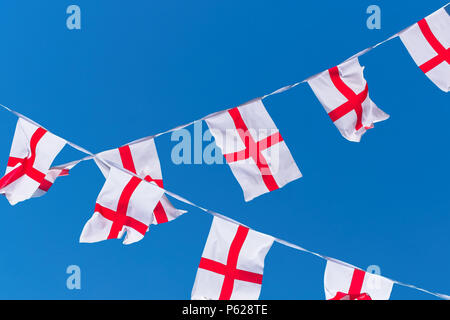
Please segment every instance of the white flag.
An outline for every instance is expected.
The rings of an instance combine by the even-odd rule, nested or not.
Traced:
[[[388,119],[390,117],[376,106],[369,96],[368,86],[363,74],[364,68],[360,66],[358,59],[354,58],[317,75],[308,80],[309,85],[342,135],[350,141],[359,142],[363,134],[369,129],[373,128],[374,123]]]
[[[46,177],[49,171],[49,168],[55,158],[65,145],[65,140],[30,122],[22,118],[19,118],[16,127],[6,171],[5,176],[0,179],[0,194],[4,194],[12,206],[24,200],[30,199],[41,186],[45,189],[46,181]]]
[[[262,194],[278,189],[302,176],[282,136],[264,106],[261,100],[257,100],[210,117],[205,120],[214,138],[217,145],[221,150],[234,175],[243,189],[245,201],[249,201]]]
[[[153,139],[149,139],[141,142],[123,146],[119,148],[106,151],[98,154],[97,156],[124,168],[133,173],[145,178],[146,181],[153,182],[160,187],[163,188],[163,182],[161,169],[158,155],[155,144]],[[185,213],[187,211],[174,208],[165,195],[164,194],[156,206],[154,212],[155,219],[153,219],[153,224],[161,224],[172,220]],[[105,177],[106,178],[109,173],[109,168],[96,158],[94,159]]]
[[[358,269],[331,261],[327,261],[324,279],[325,293],[327,300],[389,300],[393,285],[392,281],[376,274],[368,273]]]
[[[415,62],[419,67],[435,85],[445,92],[449,92],[450,86],[450,17],[445,8],[442,8],[435,12],[408,28],[400,34],[400,38]]]
[[[92,243],[109,239],[120,239],[126,233],[123,244],[130,244],[138,241],[142,239],[147,231],[149,226],[153,221],[153,211],[163,194],[163,190],[136,177],[130,175],[116,168],[111,167],[108,177],[97,199],[94,214],[84,227],[80,238],[80,242]]]
[[[264,260],[266,255],[273,244],[274,238],[250,229],[224,220],[220,218],[214,217],[210,232],[201,258],[194,285],[192,292],[192,299],[233,300],[256,300],[259,298],[262,282],[264,266]]]

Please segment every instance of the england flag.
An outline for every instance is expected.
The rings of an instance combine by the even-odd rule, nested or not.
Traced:
[[[0,193],[5,195],[12,206],[19,202],[24,201],[33,197],[39,188],[47,188],[48,184],[46,179],[49,173],[49,169],[53,161],[66,144],[65,140],[55,135],[25,119],[19,118],[17,124],[7,165],[6,173],[0,180]]]
[[[450,86],[450,16],[444,7],[435,12],[403,31],[400,35],[401,40],[407,49],[409,53],[417,65],[435,85],[445,92],[449,92]]]
[[[229,222],[215,216],[210,231],[200,262],[192,293],[192,300],[257,300],[260,294],[263,277],[264,263],[265,257],[273,244],[274,238],[250,229],[246,227]]]
[[[249,201],[258,196],[278,189],[302,176],[285,142],[278,129],[265,108],[261,100],[257,100],[206,118],[206,122],[214,138],[217,145],[221,150],[234,175],[243,189],[245,201]]]
[[[162,188],[164,187],[160,163],[155,143],[153,139],[149,139],[137,143],[133,143],[119,148],[106,151],[97,154],[97,157],[106,160],[124,168],[133,173],[144,178],[147,182],[152,182]],[[159,224],[168,222],[178,217],[187,211],[176,209],[164,194],[155,207],[154,214],[155,218],[151,224]],[[110,168],[96,158],[94,159],[105,177],[108,177]]]
[[[360,65],[358,59],[354,58],[319,74],[312,77],[307,82],[344,138],[350,141],[359,142],[363,134],[369,129],[374,128],[374,123],[388,119],[390,117],[376,106],[374,102],[370,99],[368,86],[363,73],[364,68]]]
[[[120,239],[125,235],[123,244],[130,244],[138,241],[143,238],[154,218],[153,211],[163,194],[163,190],[154,185],[113,167],[111,167],[106,181],[97,199],[94,214],[85,225],[80,238],[80,242],[89,243],[97,242],[109,239]]]
[[[324,279],[325,294],[327,300],[389,300],[393,285],[392,281],[376,274],[368,273],[358,269],[332,261],[327,261]]]

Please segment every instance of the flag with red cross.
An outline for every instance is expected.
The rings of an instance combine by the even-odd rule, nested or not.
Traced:
[[[194,285],[191,298],[194,300],[201,300],[205,299],[214,300],[257,300],[260,294],[263,276],[264,264],[265,257],[273,243],[274,238],[242,226],[229,222],[217,217],[214,217],[207,241],[201,258]]]
[[[379,275],[365,272],[356,268],[331,261],[327,261],[324,279],[325,294],[327,300],[389,300],[393,285],[392,281]]]
[[[32,198],[38,190],[47,188],[49,182],[47,178],[50,166],[56,157],[66,144],[65,140],[55,135],[25,119],[19,118],[17,124],[7,165],[6,173],[0,180],[0,193],[5,195],[12,206],[20,202]]]
[[[363,134],[369,129],[373,128],[374,123],[388,119],[390,117],[376,106],[369,96],[368,86],[363,73],[364,68],[359,63],[358,58],[354,58],[330,69],[314,76],[307,81],[309,85],[344,138],[350,141],[359,142]]]
[[[445,8],[441,8],[400,33],[400,38],[411,56],[417,65],[435,85],[445,92],[449,92],[450,86],[450,17]]]
[[[149,182],[153,182],[160,187],[164,188],[159,158],[154,139],[146,140],[99,153],[97,156],[103,159],[113,163],[143,178]],[[164,194],[154,209],[154,215],[153,224],[159,224],[168,222],[187,212],[183,210],[176,209]],[[106,179],[109,173],[109,168],[97,159],[94,159]]]
[[[243,189],[245,201],[249,201],[262,194],[273,191],[302,176],[285,142],[278,129],[265,108],[261,100],[257,100],[214,115],[205,120],[215,140],[216,144],[221,150],[235,177]]]
[[[130,244],[138,241],[143,238],[154,218],[153,211],[163,194],[162,189],[116,168],[111,167],[106,181],[97,199],[94,214],[85,225],[80,238],[80,242],[89,243],[97,242],[109,239],[121,239],[125,233],[124,244]]]

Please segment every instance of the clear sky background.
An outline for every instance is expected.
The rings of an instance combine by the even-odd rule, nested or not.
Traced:
[[[135,139],[154,134],[257,97],[336,65],[355,53],[392,35],[443,6],[446,0],[410,1],[179,1],[47,1],[3,1],[0,5],[0,102],[21,112],[61,136],[95,152],[119,146]],[[276,191],[245,204],[241,189],[227,165],[175,165],[171,160],[171,150],[176,144],[168,134],[156,140],[167,189],[264,232],[364,268],[378,264],[383,275],[450,295],[449,258],[450,162],[448,121],[450,114],[448,95],[439,90],[416,66],[398,38],[361,57],[372,100],[392,117],[367,133],[360,144],[346,141],[339,133],[308,86],[302,85],[286,93],[268,98],[264,103],[284,138],[304,177]],[[0,199],[1,222],[0,243],[0,299],[189,299],[199,262],[209,230],[212,218],[199,210],[174,201],[174,205],[190,212],[169,224],[153,227],[141,242],[125,247],[118,239],[95,244],[78,244],[83,226],[93,213],[96,198],[105,180],[93,161],[80,164],[69,177],[60,179],[46,196],[11,207],[5,199]],[[266,258],[261,299],[324,299],[323,277],[325,261],[275,243]],[[0,168],[5,168],[16,122],[14,115],[0,111]],[[66,9],[71,3],[81,6],[82,30],[69,31],[66,26]],[[381,30],[368,30],[366,8],[373,3],[381,7]],[[81,267],[81,290],[68,290],[66,269],[70,264]],[[394,286],[391,299],[430,299],[434,297],[406,288]],[[56,165],[80,158],[82,154],[67,146],[57,159]]]

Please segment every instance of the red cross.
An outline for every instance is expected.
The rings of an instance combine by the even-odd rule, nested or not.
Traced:
[[[352,111],[355,111],[357,118],[355,129],[357,131],[363,127],[362,122],[362,117],[363,111],[362,104],[366,99],[368,95],[368,87],[367,82],[365,88],[361,93],[357,94],[349,87],[346,85],[340,77],[338,68],[337,66],[328,70],[330,75],[331,80],[337,89],[348,101],[330,112],[328,114],[333,122],[337,121],[339,119]],[[365,127],[365,129],[370,129],[370,127]]]
[[[283,139],[279,132],[267,137],[260,141],[255,142],[250,133],[248,128],[243,119],[237,107],[228,111],[234,123],[240,137],[245,146],[244,150],[232,153],[226,154],[224,156],[228,164],[240,160],[244,160],[251,157],[255,162],[262,176],[264,182],[269,191],[277,190],[279,187],[273,176],[266,160],[260,151],[262,151],[274,145],[283,141]]]
[[[450,48],[444,48],[444,47],[433,34],[426,20],[427,19],[423,19],[418,22],[418,25],[423,35],[427,41],[437,54],[438,55],[426,62],[419,67],[425,73],[430,71],[443,62],[447,62],[447,64],[450,64]]]
[[[119,200],[116,211],[104,207],[97,203],[95,207],[95,211],[101,214],[105,218],[113,222],[110,232],[107,239],[114,239],[118,238],[119,234],[124,225],[132,228],[144,236],[149,226],[131,217],[127,216],[128,207],[130,199],[133,193],[142,180],[138,178],[133,176],[127,184],[121,194]]]
[[[219,298],[219,300],[229,300],[232,294],[235,280],[245,281],[262,285],[263,275],[243,270],[237,269],[237,263],[241,249],[247,236],[249,229],[243,226],[239,226],[236,234],[231,244],[227,259],[227,264],[225,265],[219,262],[201,257],[199,268],[223,275],[224,275],[224,278]]]
[[[364,281],[365,273],[364,271],[356,269],[354,269],[354,270],[350,286],[349,291],[348,293],[338,292],[337,293],[335,297],[329,300],[372,300],[370,296],[366,293],[361,293],[362,286]]]
[[[0,180],[0,188],[3,188],[9,185],[25,175],[34,180],[40,184],[44,181],[46,175],[33,167],[36,157],[36,151],[37,145],[42,138],[47,132],[44,128],[38,128],[31,137],[30,142],[30,153],[28,157],[24,158],[10,157],[7,166],[9,167],[13,167],[20,163],[18,167],[11,171],[2,178]]]
[[[131,151],[129,145],[125,145],[125,146],[118,148],[121,159],[123,167],[128,170],[136,174],[137,174],[134,163]],[[154,210],[155,218],[158,224],[168,222],[168,218],[164,208],[159,200]],[[163,179],[153,179],[149,174],[145,178],[146,181],[151,182],[155,182],[159,187],[163,188]]]

